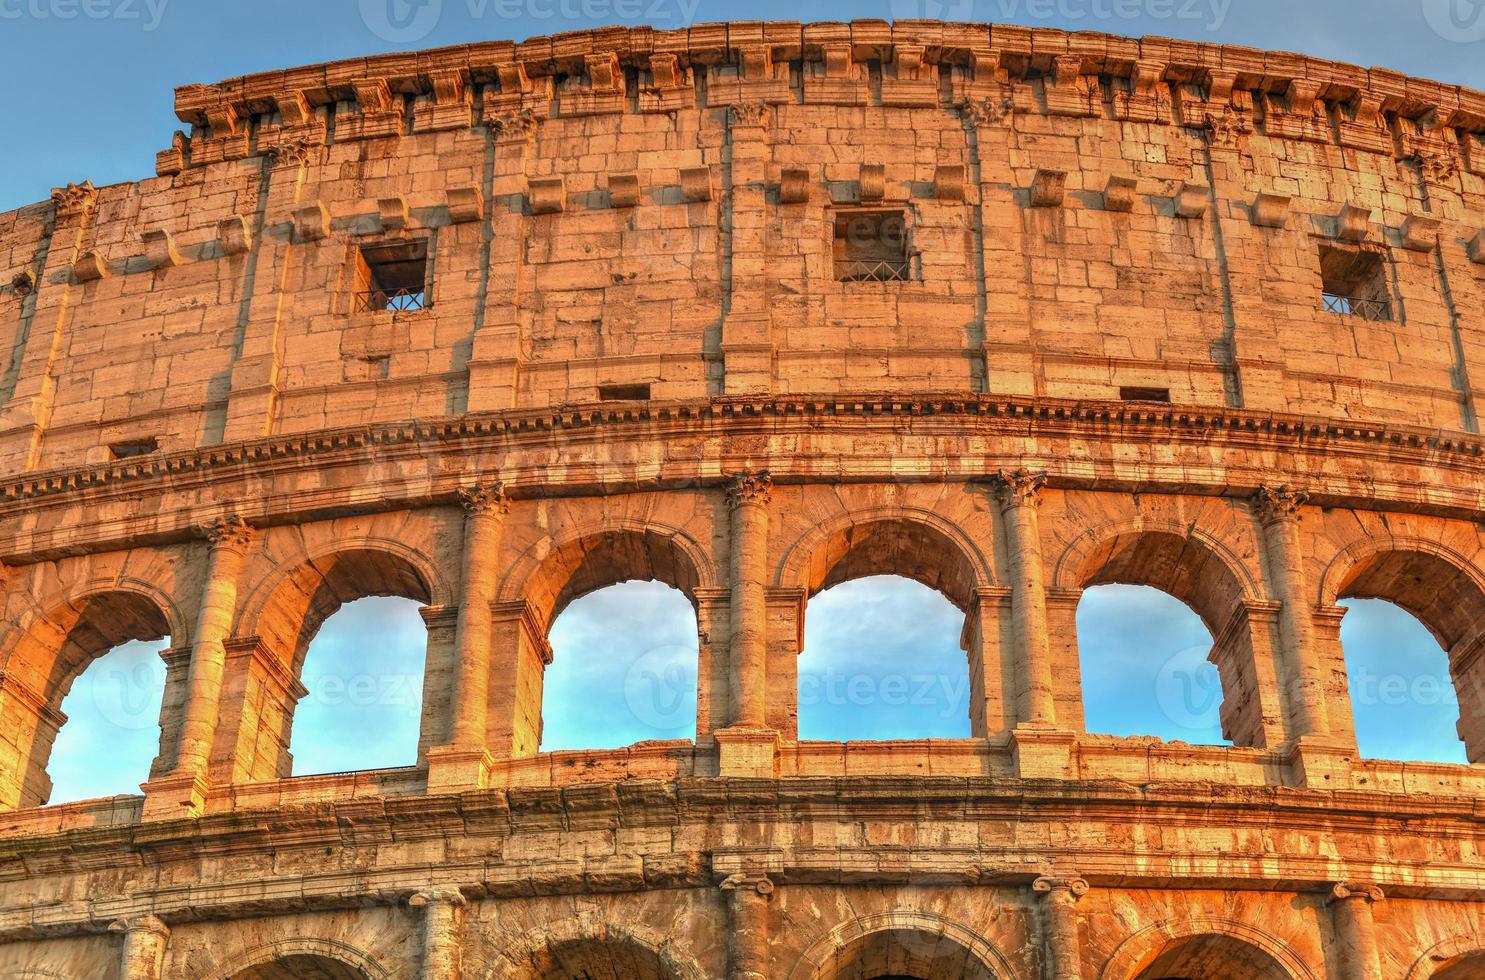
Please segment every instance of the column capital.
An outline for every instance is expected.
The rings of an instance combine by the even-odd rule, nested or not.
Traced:
[[[1027,505],[1039,506],[1041,490],[1046,486],[1047,476],[1045,472],[1035,472],[1022,468],[1012,471],[1002,470],[991,476],[989,482],[992,489],[1003,508],[1009,508]]]
[[[256,532],[239,514],[228,514],[199,526],[199,533],[215,548],[227,548],[241,552],[245,552],[252,542]]]
[[[1261,486],[1253,498],[1257,512],[1265,525],[1296,519],[1299,509],[1309,501],[1309,493],[1305,490],[1284,485],[1275,487],[1266,484]]]
[[[170,929],[158,916],[151,914],[141,916],[121,917],[112,921],[108,927],[108,932],[116,934],[136,934],[141,933],[162,937],[168,937]]]
[[[775,888],[774,884],[766,874],[755,872],[737,872],[724,879],[719,886],[722,890],[743,893],[751,892],[766,898],[772,894]]]
[[[81,184],[69,183],[66,187],[54,188],[50,195],[58,218],[68,218],[89,214],[96,208],[98,193],[89,179]]]
[[[980,99],[968,99],[958,105],[962,118],[972,126],[978,127],[997,124],[1008,118],[1014,112],[1014,101],[1008,93],[1000,96]]]
[[[767,470],[755,472],[747,471],[733,475],[730,479],[726,491],[729,504],[734,508],[752,504],[765,505],[769,502],[773,485],[771,475]]]
[[[467,906],[468,900],[461,890],[454,886],[440,886],[420,890],[408,897],[407,904],[413,908],[423,908],[429,906],[446,906],[454,908],[463,908]]]
[[[1067,875],[1063,876],[1047,875],[1036,878],[1032,884],[1033,891],[1045,899],[1054,900],[1061,896],[1066,896],[1074,903],[1085,895],[1089,889],[1089,883],[1081,877]]]
[[[1351,882],[1340,882],[1333,884],[1326,899],[1326,904],[1331,904],[1354,900],[1359,900],[1369,905],[1382,901],[1385,897],[1382,889],[1377,885]]]
[[[761,101],[740,101],[732,103],[728,106],[728,121],[731,127],[763,127],[767,125],[768,119],[768,103]]]
[[[456,492],[461,507],[470,515],[496,514],[503,515],[508,513],[510,504],[509,497],[503,481],[490,484],[477,484],[473,486],[460,488]]]

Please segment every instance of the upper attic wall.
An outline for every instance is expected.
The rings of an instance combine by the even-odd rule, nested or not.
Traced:
[[[970,24],[707,24],[688,31],[612,30],[335,63],[180,89],[177,110],[192,128],[159,156],[159,175],[130,185],[60,188],[51,201],[0,218],[0,472],[98,465],[153,442],[159,453],[339,426],[627,399],[683,400],[735,395],[965,392],[1105,401],[1156,396],[1190,406],[1243,408],[1450,430],[1476,430],[1485,355],[1485,118],[1479,93],[1290,55],[1207,45]],[[906,231],[901,267],[890,282],[843,281],[836,248],[841,218],[863,210],[897,215]],[[427,310],[361,310],[363,247],[410,242],[426,254]],[[1338,316],[1322,308],[1332,249],[1374,264],[1388,316]],[[8,282],[24,273],[35,285],[23,294]]]

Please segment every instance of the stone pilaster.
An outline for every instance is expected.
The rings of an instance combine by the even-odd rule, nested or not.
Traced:
[[[462,980],[462,922],[467,900],[456,887],[428,889],[417,893],[407,901],[411,907],[422,910],[422,935],[421,980]]]
[[[455,673],[448,744],[429,751],[429,790],[446,791],[481,788],[485,783],[490,763],[486,737],[489,693],[493,621],[491,604],[495,598],[497,559],[504,519],[510,504],[502,483],[459,490],[459,500],[465,512],[460,601],[455,639]]]
[[[153,915],[117,919],[109,927],[110,932],[121,936],[119,980],[160,980],[170,930],[159,918]]]
[[[730,931],[727,944],[728,960],[728,980],[769,980],[769,948],[768,903],[774,889],[772,881],[763,874],[738,873],[728,877],[720,886],[727,895]]]
[[[1019,727],[1054,728],[1056,719],[1048,633],[1046,597],[1038,510],[1041,492],[1046,482],[1046,475],[1023,470],[998,473],[991,482],[1003,514],[1012,592],[1012,626],[1015,657],[1021,668],[1017,715]]]
[[[767,551],[771,478],[767,472],[736,474],[726,490],[732,518],[731,523],[729,569],[732,593],[730,654],[735,687],[731,727],[715,733],[721,751],[721,775],[772,775],[774,752],[768,747],[777,743],[777,732],[767,728]]]
[[[230,514],[200,529],[210,544],[207,571],[192,644],[187,684],[187,697],[179,736],[175,764],[168,774],[146,785],[145,819],[170,819],[200,813],[207,789],[209,763],[220,715],[221,696],[227,655],[226,644],[231,635],[237,602],[238,582],[245,559],[254,539],[254,530],[239,516]]]
[[[772,390],[774,354],[765,270],[767,263],[767,215],[766,184],[770,150],[767,138],[770,107],[764,102],[741,102],[729,106],[730,188],[731,281],[723,323],[721,343],[724,369],[723,392],[729,395],[766,393]]]
[[[1082,958],[1077,903],[1088,890],[1088,884],[1083,879],[1071,876],[1044,876],[1035,880],[1032,887],[1039,899],[1043,947],[1044,977],[1048,980],[1082,980],[1081,962]]]
[[[1336,883],[1327,899],[1338,944],[1343,980],[1380,980],[1382,976],[1372,906],[1383,899],[1383,890],[1373,885],[1362,885],[1350,883]]]

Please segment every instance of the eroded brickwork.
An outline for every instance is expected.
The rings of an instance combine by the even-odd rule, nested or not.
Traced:
[[[1339,633],[1344,598],[1388,598],[1417,615],[1448,651],[1469,758],[1485,759],[1485,544],[1475,386],[1485,373],[1485,95],[1386,72],[1230,47],[958,24],[857,22],[615,30],[336,63],[178,90],[179,134],[151,179],[115,188],[73,184],[0,220],[0,972],[18,977],[628,980],[1158,980],[1464,980],[1485,975],[1479,768],[1359,758]],[[964,614],[972,738],[843,744],[799,740],[797,662],[811,596],[874,573],[905,575],[941,592]],[[578,596],[632,578],[672,584],[697,610],[697,737],[603,752],[539,752],[550,624]],[[377,594],[421,602],[429,636],[418,764],[404,769],[293,778],[289,745],[307,643],[341,604]],[[1229,748],[1091,735],[1085,729],[1075,610],[1087,587],[1149,584],[1189,604],[1213,634]],[[47,767],[67,691],[86,665],[121,641],[170,637],[160,750],[139,795],[50,807]]]

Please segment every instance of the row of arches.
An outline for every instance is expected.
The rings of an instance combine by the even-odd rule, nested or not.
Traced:
[[[779,976],[797,980],[1019,980],[1032,972],[1022,962],[1025,949],[1011,957],[968,927],[934,912],[898,910],[848,920],[817,939]],[[1269,931],[1242,921],[1216,916],[1151,924],[1120,941],[1091,976],[1103,980],[1317,980],[1329,974]],[[597,933],[568,923],[536,936],[512,936],[492,964],[465,963],[465,972],[495,980],[699,980],[707,974],[681,944],[644,927],[607,924]],[[394,975],[372,955],[346,943],[299,937],[235,951],[226,964],[206,973],[206,980],[384,980]],[[1414,959],[1405,980],[1467,980],[1485,971],[1485,951],[1474,937],[1460,937],[1437,944]],[[60,979],[64,974],[33,968],[0,973],[0,978]]]
[[[411,765],[444,736],[449,685],[453,594],[436,561],[393,539],[378,538],[329,546],[246,590],[236,617],[227,692],[249,712],[220,734],[214,756],[228,781],[281,778],[299,772],[368,768],[365,738],[331,740],[347,753],[296,759],[295,732],[314,731],[345,706],[389,709],[374,734],[406,746],[416,726],[415,748],[392,761]],[[676,527],[618,521],[605,528],[548,539],[503,568],[500,607],[519,604],[525,639],[554,662],[522,697],[537,696],[531,719],[505,719],[506,728],[528,724],[530,734],[496,733],[534,750],[573,746],[562,715],[607,726],[622,714],[638,737],[699,737],[724,723],[732,679],[725,656],[726,594],[704,548]],[[869,640],[896,640],[899,654],[939,683],[946,701],[966,704],[971,737],[1015,726],[1016,666],[994,658],[1005,642],[1005,590],[997,587],[986,552],[937,515],[899,509],[814,528],[782,554],[770,593],[770,718],[790,739],[814,737],[811,696],[829,702],[830,669],[811,661],[833,630],[846,632],[841,673],[882,686],[862,654]],[[1160,621],[1180,635],[1188,662],[1164,655],[1143,699],[1179,724],[1197,703],[1178,700],[1221,692],[1218,732],[1187,738],[1267,747],[1284,715],[1261,660],[1272,651],[1271,605],[1250,573],[1217,542],[1193,528],[1115,526],[1077,538],[1050,564],[1051,640],[1063,670],[1071,727],[1168,736],[1180,732],[1124,730],[1096,713],[1084,724],[1084,697],[1111,685],[1094,680],[1100,653],[1078,627],[1113,595],[1149,603],[1156,591],[1170,598]],[[68,695],[88,667],[109,651],[140,641],[164,651],[164,677],[135,646],[118,652],[104,669],[108,677],[141,679],[159,693],[159,745],[147,775],[160,773],[173,756],[171,714],[180,711],[191,624],[178,600],[138,580],[115,576],[108,585],[40,604],[0,639],[7,713],[18,722],[5,767],[21,774],[12,796],[22,806],[52,798],[47,770],[59,732],[78,705]],[[1449,668],[1414,673],[1437,681],[1433,717],[1465,718],[1458,731],[1470,743],[1485,687],[1476,665],[1485,603],[1478,572],[1459,556],[1423,541],[1367,541],[1342,553],[1321,585],[1317,629],[1332,631],[1344,686],[1339,602],[1389,601],[1435,640],[1434,659]],[[149,717],[132,691],[100,713]],[[1131,650],[1147,652],[1156,624],[1146,616]],[[925,715],[908,691],[900,719],[911,724]],[[316,640],[332,668],[317,674],[310,652]],[[625,639],[641,634],[643,650],[616,657]],[[832,600],[854,593],[862,605],[831,611]],[[610,710],[595,709],[594,692],[619,696]],[[1392,643],[1366,643],[1377,656],[1396,655]],[[357,625],[337,640],[332,619]],[[395,601],[374,615],[368,597]],[[1383,679],[1409,677],[1395,662]],[[894,737],[939,733],[894,728]],[[885,576],[899,580],[890,594],[880,591]],[[551,706],[543,722],[543,684]],[[1350,622],[1377,622],[1365,612]]]

